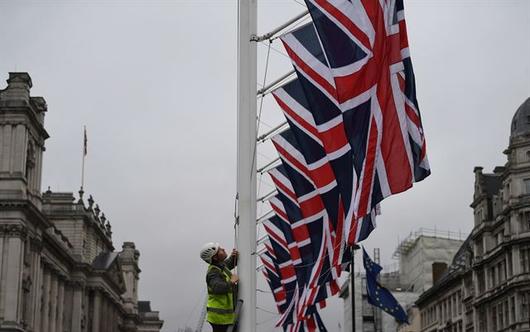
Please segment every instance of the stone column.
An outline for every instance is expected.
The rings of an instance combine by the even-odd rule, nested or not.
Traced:
[[[104,294],[102,294],[101,298],[100,307],[100,311],[99,322],[100,332],[106,332],[107,330],[107,300]]]
[[[50,299],[50,312],[49,316],[50,316],[48,331],[51,332],[55,332],[56,328],[57,312],[57,306],[58,284],[58,276],[56,273],[52,273],[51,276]]]
[[[62,277],[59,281],[57,311],[57,325],[56,330],[51,332],[64,332],[64,328],[63,324],[64,318],[64,301],[65,285],[65,281]]]
[[[101,311],[101,296],[98,290],[96,290],[98,289],[94,290],[93,310],[92,323],[92,331],[90,332],[100,332],[100,327],[101,321],[100,323]]]
[[[113,321],[112,320],[112,303],[109,297],[106,299],[105,312],[105,324],[103,330],[106,332],[111,332],[112,330]]]
[[[73,296],[72,305],[72,321],[71,332],[81,332],[82,330],[81,325],[83,317],[83,291],[84,285],[81,283],[75,282],[72,287]]]
[[[41,242],[36,239],[30,239],[31,259],[31,282],[32,280],[30,295],[31,300],[31,304],[29,314],[28,326],[35,332],[38,328],[38,316],[40,311],[40,307],[41,285],[42,279],[41,273],[42,271],[40,258],[42,246]]]
[[[51,279],[51,272],[45,267],[44,273],[43,286],[43,291],[41,316],[41,327],[40,332],[48,332],[49,322],[50,297]]]
[[[36,332],[40,329],[42,317],[42,298],[43,294],[44,272],[44,267],[42,263],[41,256],[42,255],[38,254],[38,267],[37,272],[38,275],[36,279],[35,290],[35,303],[34,308],[35,315],[33,327]]]
[[[11,326],[17,326],[21,323],[22,307],[22,288],[24,244],[23,239],[26,233],[26,228],[22,225],[14,224],[12,225],[0,225],[0,258],[2,266],[0,289],[0,315],[3,319],[4,324],[8,324]]]

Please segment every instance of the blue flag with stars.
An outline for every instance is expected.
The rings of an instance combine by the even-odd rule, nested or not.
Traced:
[[[387,313],[394,317],[400,322],[408,324],[408,318],[407,314],[389,290],[385,288],[378,283],[377,278],[382,268],[381,266],[371,260],[364,248],[363,249],[363,262],[366,273],[367,297],[369,303],[384,310]]]

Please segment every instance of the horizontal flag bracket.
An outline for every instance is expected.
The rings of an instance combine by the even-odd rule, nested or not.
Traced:
[[[295,73],[294,69],[283,75],[277,79],[261,89],[257,91],[257,96],[261,96],[262,97],[271,92],[272,89]]]
[[[257,219],[256,223],[259,224],[263,223],[266,219],[267,220],[274,215],[274,211],[272,210],[269,211]]]
[[[263,255],[264,253],[268,251],[269,250],[265,247],[262,247],[262,248],[256,251],[255,254],[259,256]]]
[[[309,13],[308,9],[295,17],[284,23],[268,33],[265,34],[261,36],[257,36],[255,35],[251,36],[250,41],[259,42],[267,40],[271,40],[275,39],[276,34],[277,34],[286,28],[307,16]]]
[[[259,245],[267,241],[268,237],[268,235],[264,235],[257,240],[257,245]]]
[[[257,138],[257,142],[260,143],[261,143],[267,140],[268,139],[273,135],[279,131],[283,129],[287,126],[287,122],[283,122]]]
[[[258,202],[263,202],[268,199],[272,196],[276,194],[277,192],[278,191],[274,189],[273,191],[272,189],[272,191],[257,199]]]
[[[270,169],[272,165],[273,166],[277,164],[277,163],[280,159],[280,157],[278,157],[276,158],[262,167],[257,170],[257,173],[262,174]]]

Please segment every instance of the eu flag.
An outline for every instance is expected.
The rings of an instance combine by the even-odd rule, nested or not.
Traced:
[[[400,322],[408,324],[408,318],[407,314],[389,290],[380,285],[377,281],[377,277],[382,269],[381,266],[371,260],[364,248],[363,249],[363,261],[366,273],[367,297],[369,303],[380,308],[395,318]]]

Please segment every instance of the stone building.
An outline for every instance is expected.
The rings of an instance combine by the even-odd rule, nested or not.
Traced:
[[[149,302],[138,301],[139,263],[139,252],[131,241],[124,243],[120,252],[116,252],[112,240],[112,230],[109,222],[91,197],[85,202],[82,189],[77,200],[72,193],[41,192],[42,159],[48,134],[44,127],[44,116],[48,108],[43,97],[30,97],[31,79],[27,73],[10,73],[7,88],[0,91],[0,331],[77,332],[160,331],[163,324],[156,311],[151,311]]]
[[[434,286],[423,294],[417,302],[421,317],[421,331],[474,331],[478,332],[511,331],[530,331],[530,97],[518,109],[513,117],[508,148],[504,152],[509,159],[504,167],[496,167],[492,173],[483,173],[482,167],[475,167],[475,185],[472,206],[474,213],[474,227],[471,234],[457,254],[447,272]]]

